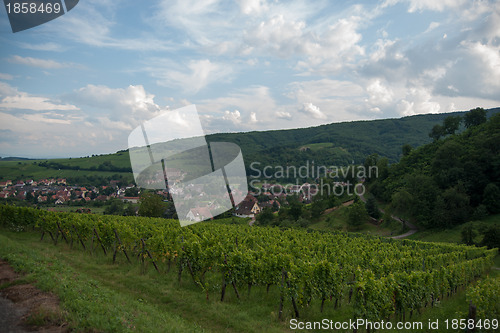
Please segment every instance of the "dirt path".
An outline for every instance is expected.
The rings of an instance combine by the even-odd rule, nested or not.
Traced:
[[[25,312],[21,309],[17,308],[13,302],[7,299],[0,297],[0,327],[3,332],[21,333],[28,332],[21,328],[17,325],[21,320],[21,318]]]
[[[19,281],[19,275],[4,261],[0,259],[0,331],[7,333],[41,332],[50,333],[58,333],[67,332],[66,323],[64,322],[62,312],[59,306],[59,301],[57,297],[50,293],[43,292],[30,284],[24,284]]]
[[[338,205],[337,207],[333,207],[325,210],[322,214],[326,215],[339,208]],[[345,207],[350,205],[354,203],[354,200],[350,200],[350,201],[345,202],[340,205],[344,207]]]
[[[413,224],[411,222],[405,221],[396,216],[392,215],[390,216],[395,220],[399,222],[403,225],[406,225],[410,230],[407,232],[403,234],[395,236],[389,237],[390,238],[397,239],[401,239],[409,236],[416,233],[419,229]],[[359,197],[362,201],[366,203],[366,199],[363,195],[359,195]],[[385,211],[379,207],[379,211],[383,214],[385,214]],[[362,186],[362,184],[358,184],[355,186]],[[360,194],[363,191],[359,191]]]

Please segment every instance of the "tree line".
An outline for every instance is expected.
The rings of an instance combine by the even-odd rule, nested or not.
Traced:
[[[471,219],[479,220],[491,214],[500,213],[500,134],[500,114],[493,115],[488,121],[484,108],[472,109],[462,117],[458,116],[450,116],[444,119],[443,123],[433,127],[429,134],[433,142],[415,149],[408,145],[403,146],[403,156],[398,163],[388,165],[387,160],[376,155],[367,156],[364,166],[375,165],[383,167],[383,172],[379,172],[379,177],[366,180],[373,194],[383,201],[390,202],[393,211],[416,222],[421,226],[427,228],[442,227],[446,228],[461,224]],[[465,130],[456,134],[462,124]]]

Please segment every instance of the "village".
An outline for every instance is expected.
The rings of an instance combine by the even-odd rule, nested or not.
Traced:
[[[105,202],[114,198],[118,198],[126,202],[137,203],[139,199],[138,195],[139,191],[133,184],[121,186],[119,181],[111,180],[107,186],[102,186],[98,187],[92,186],[81,187],[77,185],[68,185],[65,178],[50,179],[41,179],[36,181],[31,179],[27,180],[21,180],[14,182],[10,180],[0,182],[0,199],[14,198],[40,204],[50,204],[61,205],[71,203],[79,203],[83,205],[90,202]],[[157,192],[166,197],[168,193]]]
[[[123,185],[117,180],[111,180],[107,186],[79,186],[75,184],[69,184],[65,178],[49,178],[36,180],[31,179],[14,181],[9,180],[0,182],[0,199],[5,199],[25,201],[37,206],[55,207],[60,206],[91,207],[109,204],[109,200],[118,199],[125,203],[138,204],[140,200],[141,189],[134,184]],[[264,183],[258,188],[252,187],[253,191],[249,191],[242,201],[237,203],[233,212],[234,216],[253,219],[267,207],[275,213],[284,205],[288,205],[288,196],[294,196],[300,203],[309,204],[318,191],[317,184],[306,183],[300,185],[296,184],[286,187],[280,184]],[[193,221],[199,221],[213,218],[210,207],[203,205],[197,205],[188,212],[186,219]],[[157,190],[153,192],[161,197],[166,202],[172,201],[168,190]],[[90,212],[90,208],[82,211]]]

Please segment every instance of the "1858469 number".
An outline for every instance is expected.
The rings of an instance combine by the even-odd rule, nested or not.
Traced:
[[[28,14],[45,13],[49,14],[53,13],[58,14],[62,9],[60,3],[54,3],[48,2],[44,3],[30,2],[16,2],[12,3],[7,3],[6,5],[7,13],[10,14],[12,13],[17,14]]]

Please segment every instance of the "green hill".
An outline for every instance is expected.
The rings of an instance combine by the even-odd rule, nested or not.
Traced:
[[[479,220],[490,214],[500,214],[500,203],[498,199],[500,195],[500,149],[498,144],[500,140],[500,114],[496,114],[484,123],[472,126],[458,134],[452,134],[411,151],[397,163],[390,165],[384,175],[378,178],[367,179],[371,192],[384,201],[391,202],[392,209],[402,216],[406,217],[424,227],[432,227],[451,228],[473,219]],[[367,159],[367,163],[377,163],[376,158]]]
[[[361,163],[367,155],[375,153],[388,158],[390,162],[397,162],[401,156],[401,147],[406,144],[416,147],[429,143],[431,139],[428,134],[434,125],[442,122],[444,118],[450,115],[463,115],[464,111],[454,113],[418,115],[395,119],[390,119],[336,123],[314,127],[288,130],[258,131],[239,133],[220,133],[206,136],[209,142],[224,141],[236,143],[241,147],[247,170],[247,174],[251,174],[250,164],[256,161],[254,169],[262,169],[265,165],[280,166],[292,165],[300,166],[313,161],[318,165],[327,166],[341,166],[353,163]],[[125,150],[112,154],[78,158],[39,160],[32,160],[9,158],[0,159],[0,180],[40,179],[51,177],[66,178],[73,183],[104,183],[110,179],[121,180],[125,182],[133,182],[128,152]],[[499,112],[500,108],[488,110],[489,115]]]

